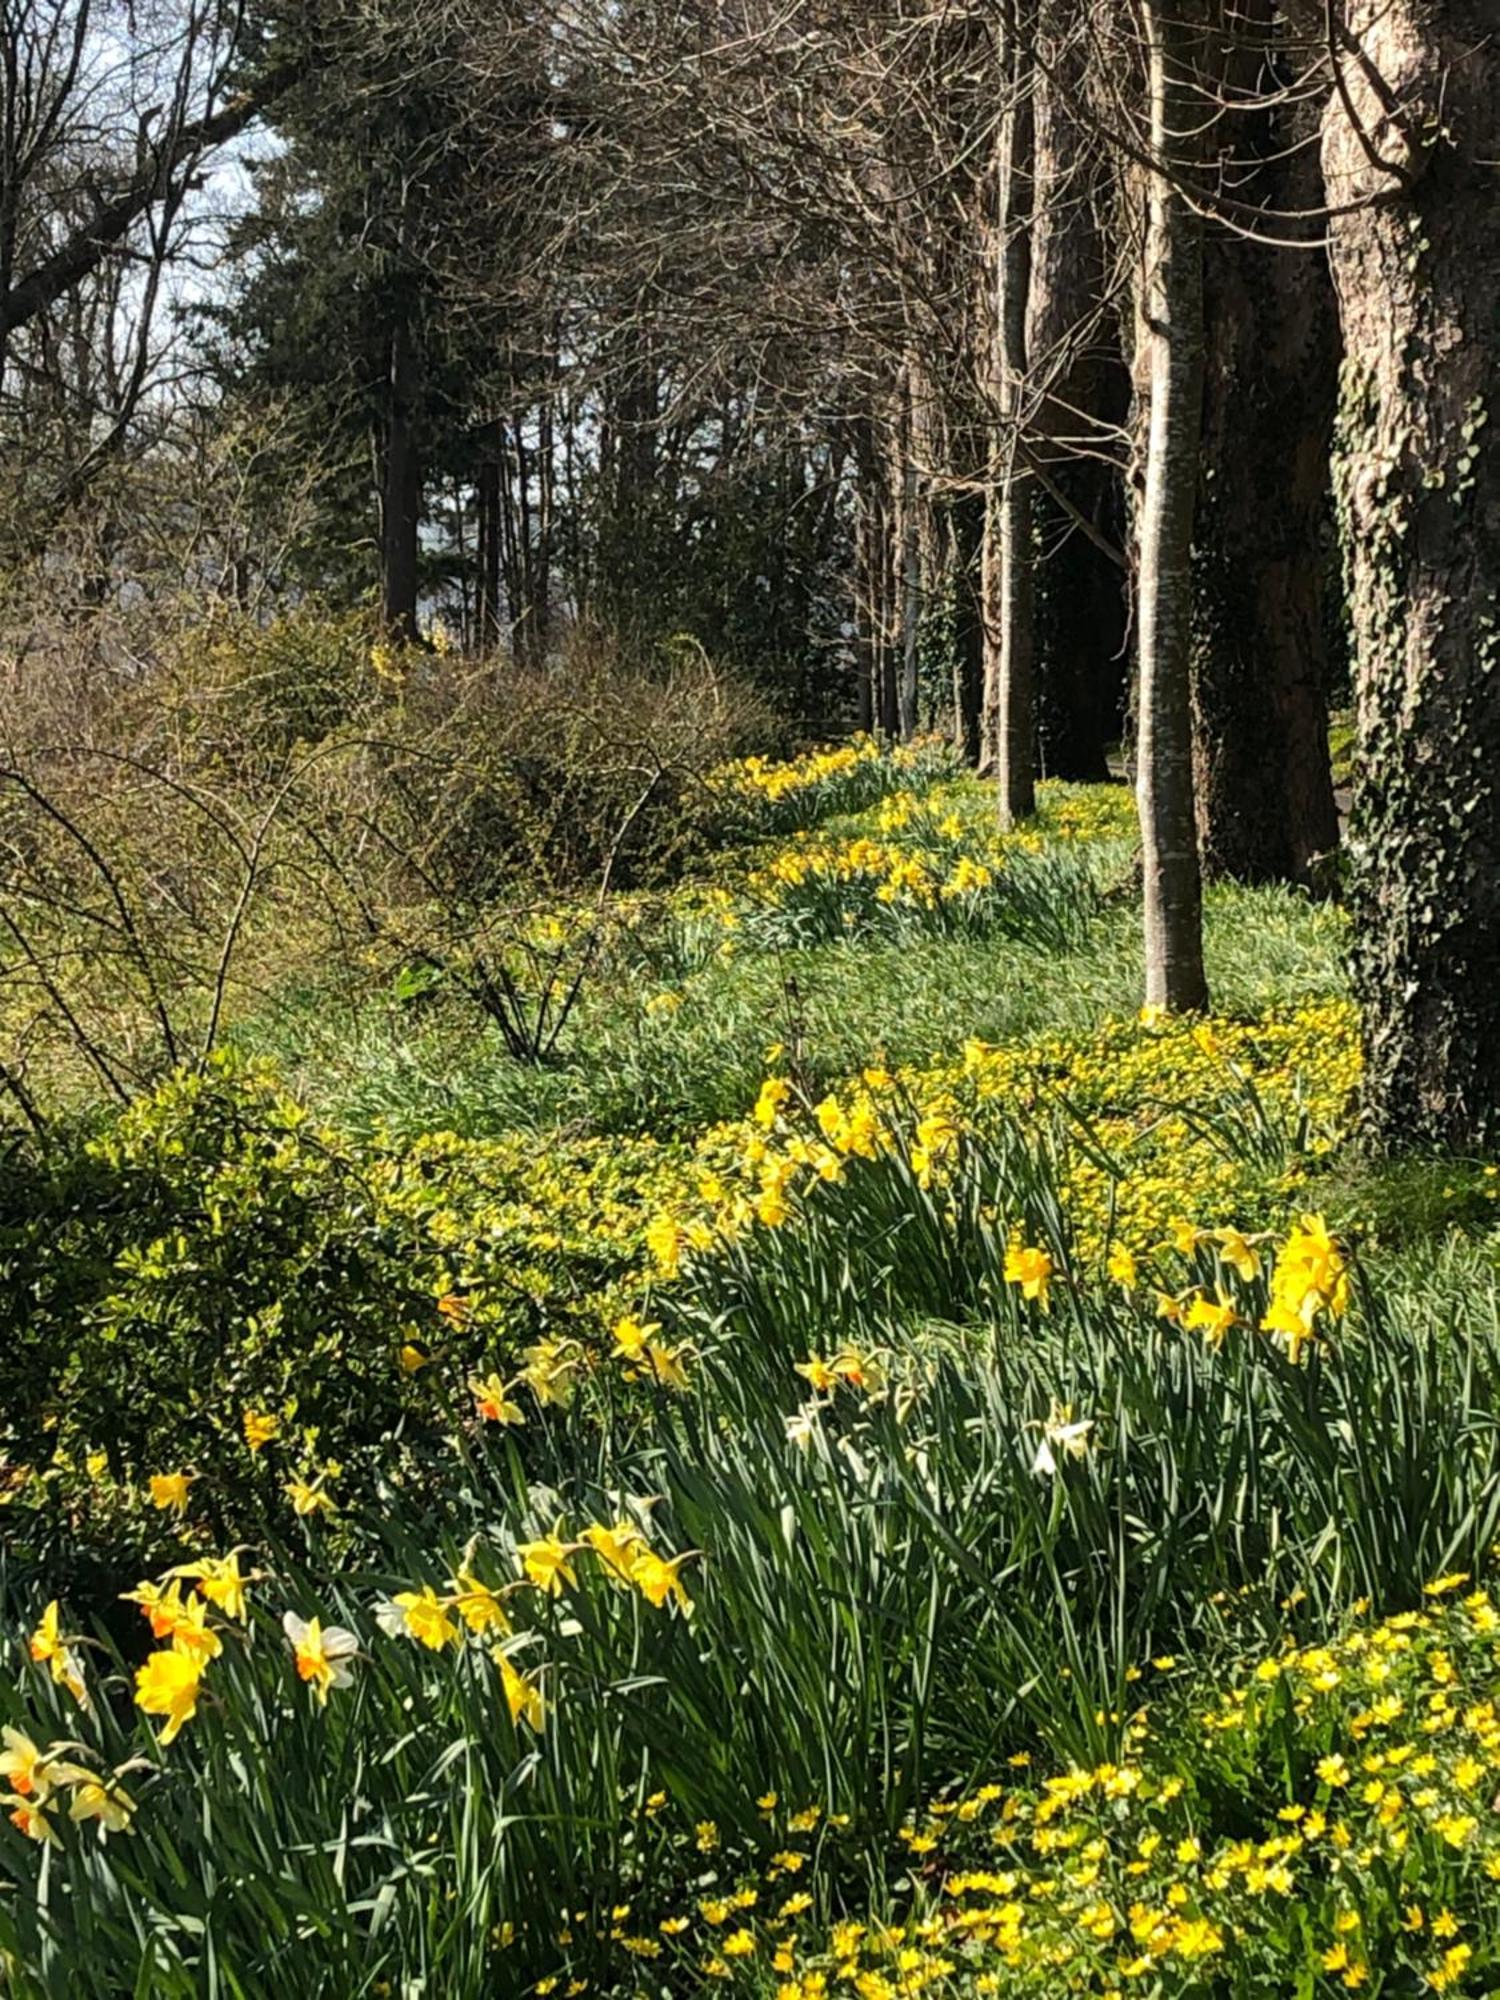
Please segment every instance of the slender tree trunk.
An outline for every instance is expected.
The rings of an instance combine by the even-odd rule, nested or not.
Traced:
[[[1003,457],[995,504],[994,613],[998,626],[996,769],[1001,826],[1012,827],[1035,811],[1035,641],[1032,482],[1019,454],[1027,374],[1026,321],[1030,270],[1031,177],[1033,168],[1032,55],[1029,0],[1009,0],[1002,32],[1002,88],[1005,94],[998,127],[996,297],[997,374]]]
[[[917,719],[919,646],[922,591],[918,474],[908,433],[902,477],[901,514],[902,570],[901,611],[901,664],[898,708],[899,732],[904,741],[916,735]]]
[[[403,314],[391,336],[382,500],[382,613],[388,628],[406,638],[416,637],[420,532],[423,497],[423,476],[416,436],[418,367],[409,324]]]
[[[984,502],[982,494],[962,492],[952,507],[952,537],[955,593],[954,708],[956,746],[967,764],[977,766],[980,756],[984,666],[984,628],[980,592],[980,571],[984,534]]]
[[[1189,702],[1191,562],[1202,374],[1202,241],[1198,219],[1164,167],[1154,164],[1146,174],[1148,209],[1142,280],[1150,405],[1144,488],[1139,521],[1139,638],[1137,792],[1143,852],[1146,1001],[1174,1011],[1196,1010],[1208,1004],[1202,952],[1201,891],[1194,811]],[[1190,157],[1193,131],[1204,117],[1204,102],[1191,86],[1202,37],[1190,0],[1145,0],[1152,160],[1180,167]]]
[[[1206,874],[1247,881],[1310,880],[1312,862],[1339,845],[1328,745],[1325,577],[1330,522],[1328,464],[1337,387],[1338,337],[1333,291],[1323,250],[1272,247],[1220,229],[1205,244],[1205,389],[1194,571],[1193,701],[1195,786],[1200,854]],[[1321,192],[1303,106],[1293,104],[1235,118],[1236,197],[1266,205],[1268,234],[1297,228],[1280,217],[1317,210]],[[1274,34],[1270,0],[1240,0],[1232,85],[1248,101]],[[1257,154],[1262,162],[1251,174],[1244,163]]]
[[[1350,0],[1341,11],[1351,40],[1324,124],[1323,164],[1345,352],[1334,486],[1346,561],[1358,705],[1359,753],[1354,813],[1356,989],[1362,1006],[1366,1129],[1380,1147],[1491,1149],[1500,1139],[1500,568],[1500,451],[1493,440],[1500,403],[1500,42],[1493,0]]]

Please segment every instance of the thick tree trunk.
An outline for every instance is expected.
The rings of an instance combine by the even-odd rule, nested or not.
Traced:
[[[1086,18],[1070,0],[1044,0],[1039,11],[1039,60],[1034,89],[1034,195],[1025,344],[1036,401],[1033,450],[1068,504],[1118,547],[1125,537],[1119,474],[1104,458],[1128,413],[1129,386],[1116,314],[1107,307],[1108,270],[1094,210],[1104,171],[1099,144],[1080,115],[1087,53]],[[1128,615],[1126,570],[1085,534],[1054,496],[1039,489],[1035,495],[1036,577],[1037,733],[1041,770],[1046,776],[1088,781],[1108,778],[1106,745],[1121,735],[1125,700]]]
[[[1327,665],[1324,588],[1329,520],[1328,464],[1337,387],[1338,345],[1335,301],[1323,250],[1271,247],[1221,229],[1205,244],[1205,389],[1194,572],[1193,704],[1195,785],[1200,853],[1206,874],[1252,882],[1310,879],[1313,859],[1336,850],[1339,831],[1328,750]],[[1287,215],[1316,211],[1321,194],[1301,110],[1282,107],[1233,126],[1237,161],[1254,151],[1263,162],[1252,175],[1237,171],[1235,196],[1267,207],[1267,233],[1288,234]],[[1243,0],[1239,80],[1247,98],[1257,84],[1256,66],[1273,33],[1270,0]]]
[[[423,476],[416,434],[418,367],[409,326],[403,315],[391,336],[382,497],[382,614],[388,628],[407,639],[416,637],[420,530],[423,501]]]
[[[1002,29],[1001,69],[1004,100],[998,125],[996,289],[997,384],[1003,461],[994,506],[993,616],[997,623],[996,770],[1000,824],[1008,829],[1035,811],[1035,632],[1032,480],[1020,453],[1027,371],[1026,322],[1029,282],[1032,151],[1032,29],[1027,0],[1009,0]]]
[[[1393,1148],[1492,1148],[1500,1139],[1500,634],[1500,453],[1491,439],[1500,405],[1500,171],[1500,43],[1493,0],[1350,0],[1343,14],[1353,42],[1325,119],[1323,162],[1345,349],[1335,487],[1346,560],[1358,703],[1359,753],[1354,815],[1356,988],[1363,1008],[1366,1125],[1375,1143]]]
[[[1142,280],[1150,407],[1144,490],[1139,519],[1139,717],[1137,792],[1143,852],[1146,1003],[1177,1011],[1195,1010],[1208,1005],[1202,953],[1201,890],[1194,815],[1189,694],[1192,541],[1202,374],[1202,239],[1198,219],[1168,173],[1155,166],[1147,171],[1148,212]],[[1202,42],[1185,0],[1146,0],[1151,147],[1153,159],[1179,166],[1190,157],[1191,135],[1203,119],[1203,99],[1190,86]]]

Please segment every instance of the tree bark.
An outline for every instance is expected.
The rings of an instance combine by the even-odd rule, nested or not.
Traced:
[[[1363,1011],[1365,1124],[1371,1140],[1385,1149],[1492,1148],[1500,1139],[1500,634],[1500,455],[1491,439],[1500,403],[1500,172],[1500,49],[1492,0],[1351,0],[1342,13],[1349,37],[1323,127],[1323,167],[1345,350],[1335,480],[1353,636],[1359,751],[1354,814],[1355,985]]]
[[[1033,54],[1027,0],[1010,0],[1002,27],[1001,69],[1004,98],[998,126],[996,288],[997,389],[1001,430],[1002,465],[994,505],[993,616],[997,623],[996,770],[1000,824],[1009,829],[1035,811],[1035,622],[1032,481],[1019,453],[1027,372],[1026,322],[1030,269]]]
[[[984,629],[980,593],[980,570],[984,533],[984,495],[966,491],[956,497],[951,512],[955,599],[954,706],[955,744],[967,764],[976,767],[980,759],[984,664]]]
[[[382,499],[382,609],[385,625],[404,638],[415,638],[417,630],[418,578],[423,478],[416,433],[416,400],[418,369],[409,323],[403,313],[391,336]]]
[[[1338,340],[1335,303],[1324,251],[1273,247],[1218,229],[1205,244],[1205,385],[1194,569],[1193,711],[1195,796],[1201,861],[1207,875],[1250,882],[1311,880],[1313,860],[1336,850],[1339,834],[1328,747],[1325,575],[1330,523],[1328,465],[1337,388]],[[1266,232],[1285,235],[1299,227],[1281,218],[1317,209],[1321,193],[1301,107],[1283,107],[1234,121],[1235,195],[1266,207]],[[1248,100],[1273,33],[1270,0],[1242,0],[1236,82]],[[1261,162],[1249,177],[1242,163],[1253,152]]]
[[[1202,242],[1199,221],[1171,176],[1191,157],[1192,135],[1204,116],[1203,100],[1191,85],[1203,34],[1188,0],[1147,0],[1145,8],[1152,164],[1146,171],[1148,211],[1142,279],[1150,406],[1144,489],[1139,522],[1139,717],[1137,792],[1143,852],[1146,1002],[1174,1011],[1192,1011],[1208,1005],[1202,951],[1201,885],[1195,832],[1189,703],[1192,541],[1202,374]]]
[[[1034,195],[1025,344],[1029,373],[1035,387],[1034,450],[1052,482],[1072,508],[1118,546],[1125,539],[1119,472],[1106,458],[1128,413],[1129,386],[1116,314],[1106,307],[1109,273],[1094,208],[1105,173],[1100,148],[1080,113],[1087,53],[1084,18],[1069,0],[1045,0],[1038,15],[1039,59],[1034,87]],[[1101,782],[1109,777],[1106,744],[1122,734],[1128,629],[1127,572],[1086,535],[1054,496],[1041,490],[1035,493],[1037,730],[1040,770],[1049,777]]]

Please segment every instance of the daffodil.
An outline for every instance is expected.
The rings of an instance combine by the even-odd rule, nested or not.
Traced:
[[[667,1560],[643,1543],[633,1554],[630,1569],[630,1579],[654,1608],[661,1609],[670,1601],[675,1608],[685,1613],[691,1611],[692,1605],[678,1574],[682,1565],[692,1559],[692,1551]]]
[[[1081,1459],[1086,1455],[1095,1425],[1092,1419],[1076,1420],[1072,1404],[1053,1401],[1048,1417],[1041,1426],[1043,1433],[1033,1463],[1033,1471],[1038,1475],[1053,1476],[1058,1470],[1058,1451],[1068,1458]]]
[[[632,1582],[632,1564],[636,1551],[642,1546],[644,1538],[636,1525],[626,1521],[618,1521],[612,1527],[594,1523],[582,1530],[581,1539],[599,1556],[607,1571],[623,1584],[628,1585]]]
[[[0,1795],[0,1807],[5,1807],[10,1823],[27,1838],[40,1844],[55,1842],[58,1836],[48,1816],[49,1806],[47,1801],[30,1799],[11,1793]]]
[[[1024,1299],[1035,1301],[1043,1310],[1047,1309],[1050,1285],[1055,1271],[1053,1261],[1046,1251],[1040,1248],[1014,1244],[1007,1252],[1004,1264],[1004,1277],[1006,1282],[1020,1286]]]
[[[324,1627],[318,1617],[305,1621],[289,1610],[283,1616],[283,1630],[292,1648],[296,1670],[300,1678],[311,1686],[320,1705],[326,1705],[330,1689],[346,1687],[352,1683],[351,1663],[358,1651],[358,1640],[354,1634],[339,1625]]]
[[[246,1445],[252,1455],[258,1454],[261,1449],[279,1435],[282,1423],[277,1416],[247,1408],[242,1414],[242,1427]]]
[[[461,1566],[453,1583],[452,1607],[470,1631],[479,1635],[492,1629],[507,1634],[511,1628],[510,1619],[499,1596],[475,1576],[467,1566]]]
[[[189,1496],[189,1490],[195,1475],[179,1472],[151,1475],[148,1483],[152,1506],[162,1511],[172,1511],[180,1517],[186,1514]]]
[[[54,1600],[47,1605],[37,1626],[30,1635],[28,1643],[31,1660],[40,1664],[46,1664],[55,1683],[65,1686],[81,1708],[88,1709],[89,1701],[80,1658],[71,1641],[59,1634],[60,1615],[58,1602]]]
[[[168,1649],[152,1653],[135,1674],[136,1704],[144,1713],[166,1717],[166,1725],[161,1734],[161,1744],[169,1746],[184,1725],[195,1714],[203,1668],[202,1660],[182,1651]]]
[[[287,1482],[284,1490],[292,1505],[294,1513],[300,1517],[309,1517],[319,1513],[334,1514],[337,1510],[336,1503],[327,1492],[321,1479],[310,1482],[301,1478],[293,1478]]]
[[[173,1568],[166,1573],[169,1578],[195,1581],[203,1597],[223,1611],[229,1618],[242,1623],[247,1615],[246,1585],[249,1580],[240,1571],[238,1550],[222,1558],[206,1557]]]
[[[512,1724],[517,1725],[524,1721],[534,1733],[539,1734],[544,1730],[545,1716],[543,1697],[538,1685],[512,1665],[505,1652],[496,1646],[493,1655],[499,1668],[503,1690]]]
[[[461,1635],[452,1618],[449,1604],[438,1596],[430,1585],[424,1585],[420,1590],[397,1593],[390,1601],[400,1619],[399,1629],[429,1650],[442,1651],[446,1646],[460,1643]]]
[[[42,1751],[29,1736],[7,1724],[0,1731],[0,1778],[8,1782],[12,1792],[24,1799],[44,1800],[52,1787],[47,1773],[48,1753]]]
[[[470,1378],[468,1387],[475,1400],[477,1414],[482,1421],[508,1425],[518,1425],[524,1422],[524,1414],[519,1405],[511,1399],[508,1386],[497,1373],[492,1372],[487,1376]]]
[[[1111,1247],[1107,1262],[1107,1275],[1126,1290],[1134,1289],[1138,1280],[1138,1270],[1136,1257],[1125,1245],[1116,1243]]]
[[[560,1595],[564,1585],[576,1588],[576,1576],[569,1562],[577,1545],[562,1541],[559,1531],[552,1534],[517,1546],[517,1555],[526,1578],[539,1589],[550,1595]]]

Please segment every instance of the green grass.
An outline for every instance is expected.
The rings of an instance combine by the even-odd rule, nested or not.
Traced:
[[[1004,935],[882,938],[876,934],[785,950],[741,950],[725,962],[712,953],[683,979],[676,965],[619,967],[589,986],[554,1061],[538,1067],[515,1062],[477,1010],[441,996],[403,1005],[390,992],[334,988],[285,992],[237,1030],[240,1045],[276,1058],[293,1090],[340,1127],[415,1133],[440,1127],[479,1137],[510,1130],[685,1133],[743,1112],[754,1099],[771,1045],[785,1045],[809,1085],[821,1086],[856,1071],[877,1052],[892,1064],[920,1062],[973,1036],[997,1042],[1057,1029],[1082,1029],[1139,1007],[1143,978],[1138,911],[1123,892],[1105,901],[1073,949],[1057,953]],[[1344,918],[1336,907],[1293,890],[1220,885],[1205,896],[1206,954],[1215,1011],[1235,1017],[1343,990]],[[987,789],[966,780],[944,790],[944,802],[979,818],[990,808]],[[667,987],[682,997],[675,1013],[649,1013],[646,1003]],[[849,837],[874,825],[870,814],[843,819],[831,830]],[[1121,878],[1118,847],[1106,850],[1103,878]]]

